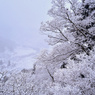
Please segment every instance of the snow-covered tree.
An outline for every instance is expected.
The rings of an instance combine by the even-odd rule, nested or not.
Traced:
[[[94,81],[94,74],[95,68],[94,70],[95,61],[94,63],[95,57],[94,59],[95,45],[95,20],[95,0],[82,0],[81,2],[77,0],[52,0],[52,7],[49,11],[48,14],[52,17],[50,21],[48,21],[44,24],[43,22],[41,28],[42,32],[48,35],[49,39],[49,44],[54,46],[53,50],[49,52],[47,50],[43,51],[39,57],[38,56],[39,62],[40,62],[44,63],[49,69],[49,71],[52,75],[54,79],[55,85],[56,86],[53,86],[54,93],[51,95],[94,95],[94,93],[95,87],[93,86],[92,85]]]
[[[52,4],[53,4],[52,8],[50,9],[48,13],[52,18],[52,20],[48,21],[44,24],[43,22],[41,27],[41,31],[42,29],[43,33],[46,33],[50,39],[49,41],[48,41],[50,45],[54,45],[56,44],[60,46],[61,47],[65,47],[65,45],[64,44],[68,45],[66,47],[69,47],[68,50],[63,50],[67,53],[71,52],[70,55],[73,51],[73,55],[75,53],[85,52],[88,56],[89,55],[89,51],[92,50],[95,43],[95,38],[94,29],[95,23],[94,19],[95,13],[94,15],[95,9],[95,1],[93,0],[83,0],[83,2],[79,2],[78,0],[52,0]],[[59,45],[61,42],[61,46]],[[63,48],[66,49],[68,48]],[[60,49],[59,51],[61,51]]]
[[[94,30],[95,24],[95,0],[82,0],[81,2],[77,0],[52,0],[52,7],[49,11],[48,14],[52,17],[50,21],[48,21],[44,24],[45,23],[42,23],[41,30],[42,30],[44,34],[45,32],[51,40],[48,41],[50,45],[54,45],[54,46],[51,51],[45,50],[43,50],[39,56],[37,61],[34,65],[34,68],[30,70],[23,69],[21,72],[17,73],[10,74],[10,76],[4,73],[0,73],[0,95],[95,95],[95,33],[94,35],[95,29]]]

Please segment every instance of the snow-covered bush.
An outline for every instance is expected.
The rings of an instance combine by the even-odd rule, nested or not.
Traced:
[[[34,69],[26,70],[25,69],[20,72],[16,74],[12,74],[9,76],[7,81],[3,82],[0,81],[0,94],[3,95],[38,95],[94,95],[95,91],[95,54],[95,48],[93,52],[92,50],[90,53],[90,56],[86,55],[85,53],[79,54],[76,55],[76,59],[81,59],[76,61],[70,58],[69,58],[66,60],[67,64],[66,63],[65,68],[60,68],[60,63],[58,68],[57,66],[56,68],[57,64],[53,70],[53,65],[50,64],[52,63],[43,64],[45,63],[36,63],[35,67],[35,71]]]

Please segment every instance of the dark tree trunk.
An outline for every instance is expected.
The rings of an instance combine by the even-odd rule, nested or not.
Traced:
[[[82,0],[83,4],[85,1],[86,0]]]

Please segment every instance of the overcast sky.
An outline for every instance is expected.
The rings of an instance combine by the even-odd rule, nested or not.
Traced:
[[[3,45],[1,44],[2,42],[4,46],[4,43],[8,43],[9,40],[9,44],[10,43],[9,39],[10,40],[17,43],[18,44],[30,46],[36,49],[39,49],[47,47],[47,43],[44,40],[46,37],[40,34],[40,30],[39,32],[40,27],[40,23],[43,21],[45,21],[49,19],[48,14],[47,16],[47,11],[50,9],[51,5],[51,0],[0,0],[0,47]]]

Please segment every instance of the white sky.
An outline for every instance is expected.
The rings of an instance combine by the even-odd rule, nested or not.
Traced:
[[[47,43],[44,40],[46,37],[42,35],[40,35],[40,30],[39,32],[40,27],[40,23],[43,21],[49,20],[47,19],[49,18],[47,14],[47,13],[51,6],[51,0],[0,0],[0,45],[1,43],[5,44],[4,43],[8,43],[8,40],[10,40],[14,42],[14,41],[19,44],[24,45],[30,45],[31,47],[39,50],[39,49],[47,47]],[[3,37],[3,41],[2,39]],[[6,41],[7,39],[7,42]]]

